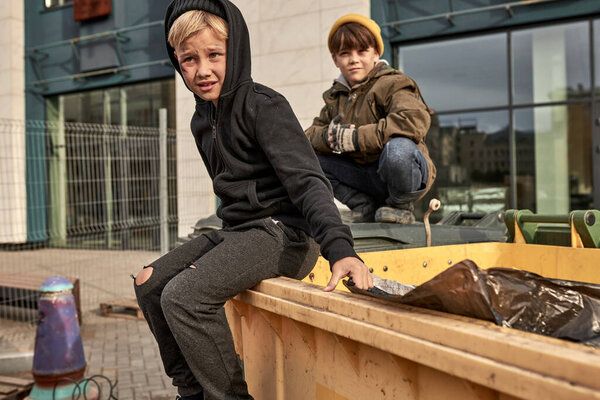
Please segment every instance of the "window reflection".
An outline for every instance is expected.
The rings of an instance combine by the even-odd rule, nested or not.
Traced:
[[[514,126],[517,145],[516,149],[517,173],[517,207],[539,213],[556,214],[568,214],[569,210],[593,208],[592,199],[592,145],[590,115],[590,106],[586,104],[576,104],[568,106],[539,107],[515,110],[514,117]]]
[[[66,122],[79,122],[136,126],[158,127],[158,110],[163,107],[167,108],[168,122],[168,128],[175,128],[174,87],[174,79],[168,79],[124,86],[116,88],[112,88],[62,95],[64,103],[63,117]]]
[[[508,102],[508,92],[507,53],[506,34],[502,33],[471,38],[399,47],[399,69],[416,81],[429,105],[437,111],[445,111],[472,108],[496,106],[506,106]]]
[[[432,126],[428,134],[427,141],[431,156],[437,168],[437,177],[433,188],[428,197],[438,197],[443,205],[439,217],[454,211],[460,211],[476,213],[486,213],[506,208],[508,203],[510,161],[509,144],[508,111],[466,113],[445,115],[433,115]],[[421,202],[422,211],[426,210],[429,200]]]
[[[74,3],[73,2],[73,0],[44,0],[44,4],[46,8],[58,7],[61,6]]]
[[[528,104],[546,102],[557,102],[586,97],[590,95],[590,72],[589,31],[587,22],[575,23],[517,31],[512,34],[513,85],[514,99],[514,104]]]

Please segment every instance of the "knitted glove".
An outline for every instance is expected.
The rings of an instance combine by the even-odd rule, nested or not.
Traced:
[[[353,124],[340,124],[343,115],[339,114],[331,120],[330,124],[327,127],[323,128],[322,135],[324,143],[327,147],[332,149],[332,152],[338,154],[348,152],[359,151],[357,131]]]
[[[329,125],[323,128],[322,135],[323,140],[327,148],[329,148],[333,149],[333,144],[329,141],[330,135],[334,126],[340,122],[342,118],[342,115],[337,115],[331,120]]]
[[[330,142],[334,153],[344,153],[357,151],[359,148],[358,143],[358,139],[357,130],[354,125],[346,124],[333,124],[332,127],[330,123],[330,129],[329,134],[332,138],[334,142]]]

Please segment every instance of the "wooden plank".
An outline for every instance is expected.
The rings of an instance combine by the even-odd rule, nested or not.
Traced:
[[[32,290],[39,290],[39,289],[46,279],[50,278],[52,275],[35,275],[31,274],[9,273],[0,273],[0,286],[7,287]],[[65,277],[74,284],[79,278]]]
[[[30,391],[33,386],[33,379],[25,379],[9,376],[0,376],[0,400],[12,400],[23,399]]]
[[[35,276],[20,274],[0,274],[0,286],[13,288],[17,288],[33,290],[39,290],[41,285],[47,277],[41,276]]]
[[[144,319],[143,314],[135,298],[122,298],[100,303],[101,315],[109,317],[113,317],[131,319]]]
[[[549,398],[580,399],[600,399],[600,351],[580,345],[515,330],[498,327],[490,323],[438,312],[386,303],[379,300],[343,293],[325,293],[318,287],[282,278],[277,278],[264,281],[253,289],[239,294],[236,299],[252,306],[296,320],[446,373],[513,396],[532,399]]]
[[[0,273],[0,288],[4,288],[18,290],[26,290],[35,292],[39,292],[39,290],[44,281],[50,277],[50,276],[45,275],[23,274],[17,273]],[[75,304],[79,325],[82,325],[82,316],[80,292],[80,283],[78,278],[66,277],[73,285],[72,293],[74,297]]]
[[[476,354],[508,363],[518,362],[521,367],[533,370],[540,370],[548,375],[600,389],[600,351],[592,348],[558,339],[501,327],[491,323],[470,318],[387,302],[383,300],[347,293],[335,292],[334,296],[325,292],[319,287],[283,278],[264,280],[255,290],[280,298],[309,305],[330,312],[362,321],[366,321],[386,329],[397,330],[400,326],[403,333],[424,340],[441,343],[451,348]],[[544,362],[540,363],[540,355],[543,355]]]
[[[10,386],[2,384],[0,384],[0,395],[3,395],[16,394],[16,393],[18,389],[11,385]]]
[[[348,400],[347,398],[336,393],[330,389],[319,383],[317,383],[316,386],[316,400]]]
[[[29,387],[33,385],[33,380],[7,376],[0,376],[0,384],[5,384],[12,385],[16,387]]]

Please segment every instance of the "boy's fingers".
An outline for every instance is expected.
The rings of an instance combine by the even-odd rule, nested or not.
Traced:
[[[330,280],[326,287],[323,290],[327,292],[333,291],[337,285],[339,281],[344,275],[340,275],[339,273],[335,272],[332,275]]]
[[[372,278],[366,265],[358,259],[353,257],[347,257],[337,261],[332,267],[332,275],[330,280],[326,287],[323,290],[328,292],[333,291],[341,279],[348,276],[353,280],[355,286],[360,289],[366,290],[373,286]]]
[[[329,133],[328,142],[331,144],[329,145],[331,149],[334,149],[335,147],[333,135],[330,131]]]
[[[359,289],[366,290],[373,285],[371,284],[373,283],[369,284],[370,273],[369,275],[368,272],[366,277],[364,274],[360,274],[360,276],[352,276],[353,282],[354,280],[355,286]]]
[[[347,276],[351,277],[354,284],[358,289],[366,290],[373,287],[373,283],[372,279],[371,274],[367,272],[366,275],[362,274],[350,273],[344,275],[337,273],[333,273],[330,280],[327,285],[323,290],[327,292],[333,291],[336,287],[341,279]]]
[[[356,287],[363,290],[367,290],[373,286],[373,282],[372,277],[368,270],[363,268],[354,273],[350,274],[354,282]]]

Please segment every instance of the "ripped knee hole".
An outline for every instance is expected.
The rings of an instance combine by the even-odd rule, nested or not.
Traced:
[[[149,267],[144,267],[140,272],[135,278],[135,282],[137,286],[139,286],[146,282],[151,276],[153,272],[153,267],[151,266],[147,266]],[[189,268],[197,269],[195,265],[191,264]]]
[[[141,285],[147,281],[151,276],[153,272],[153,267],[149,266],[142,269],[139,274],[135,277],[135,282],[137,286]]]

